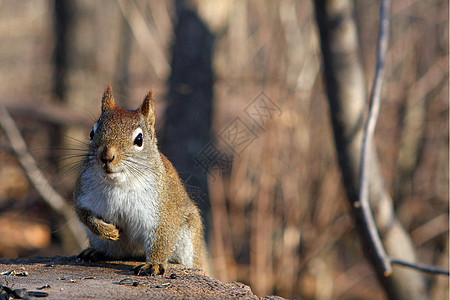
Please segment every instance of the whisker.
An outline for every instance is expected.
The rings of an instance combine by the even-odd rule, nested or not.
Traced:
[[[83,145],[88,146],[89,146],[89,142],[84,141],[73,137],[72,136],[64,135],[62,136],[68,139],[76,142]]]

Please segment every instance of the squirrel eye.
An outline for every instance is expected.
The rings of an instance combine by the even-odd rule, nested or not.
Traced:
[[[95,132],[96,132],[98,127],[98,123],[95,123],[93,128],[90,133],[90,139],[92,142]]]
[[[143,143],[143,137],[142,133],[139,133],[136,137],[134,141],[134,145],[139,146],[137,147],[142,147]]]

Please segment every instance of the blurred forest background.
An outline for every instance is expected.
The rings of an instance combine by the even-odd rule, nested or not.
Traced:
[[[0,0],[0,105],[4,105],[14,119],[38,167],[49,182],[44,192],[55,188],[69,204],[80,158],[93,123],[99,115],[101,96],[108,83],[112,83],[116,102],[133,110],[139,105],[148,89],[153,89],[156,100],[158,130],[163,153],[167,152],[204,212],[213,269],[219,280],[245,282],[258,295],[274,294],[291,298],[316,299],[384,299],[384,293],[362,252],[343,187],[335,149],[322,74],[320,46],[312,1],[198,0],[187,4],[182,1],[60,1],[40,0],[26,1]],[[448,268],[449,244],[449,155],[448,0],[397,0],[392,2],[391,29],[381,110],[375,138],[381,169],[400,221],[411,237],[420,262]],[[0,131],[0,257],[77,254],[81,248],[66,224],[78,222],[53,210],[28,179],[42,175],[35,170],[25,173],[4,131]],[[369,91],[374,71],[379,5],[377,1],[355,0],[355,13],[366,83]],[[185,166],[173,149],[171,119],[181,120],[181,128],[203,123],[201,139]],[[448,278],[425,275],[430,299],[448,299]],[[270,105],[272,114],[261,123],[250,112],[261,99]],[[174,59],[178,48],[201,62],[190,66]],[[247,132],[231,148],[227,141],[231,130]],[[202,37],[183,35],[191,26],[202,28]],[[194,25],[181,25],[181,16],[195,20]],[[213,153],[215,157],[205,170],[202,165]],[[178,101],[183,95],[195,98],[191,101]],[[206,84],[211,84],[210,90],[197,93]],[[178,103],[185,114],[175,113]]]

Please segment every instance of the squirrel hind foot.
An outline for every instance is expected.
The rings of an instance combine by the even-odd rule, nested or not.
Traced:
[[[94,248],[92,247],[88,247],[79,254],[78,253],[77,259],[81,260],[82,261],[92,263],[90,262],[95,262],[102,261],[106,260],[106,256],[102,253],[98,251]]]
[[[133,268],[135,275],[145,276],[148,275],[152,276],[157,275],[164,275],[165,271],[165,267],[164,264],[156,264],[146,263],[137,266]]]

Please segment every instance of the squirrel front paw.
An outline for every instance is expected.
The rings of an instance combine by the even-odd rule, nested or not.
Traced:
[[[143,276],[148,275],[152,276],[155,275],[163,275],[165,272],[165,265],[163,264],[156,264],[147,263],[136,266],[133,270],[135,274]]]
[[[120,233],[120,229],[113,224],[105,222],[104,220],[99,217],[95,216],[94,213],[87,209],[80,206],[76,206],[76,212],[81,222],[87,226],[92,233],[104,239],[115,241],[119,239]]]
[[[112,224],[106,222],[101,219],[97,219],[96,224],[97,222],[96,226],[97,232],[93,232],[96,234],[100,237],[104,239],[113,240],[111,241],[115,241],[119,240],[120,232],[119,228]]]

